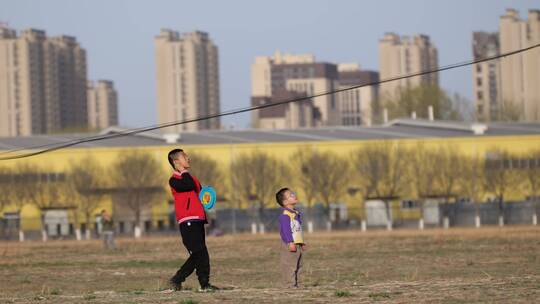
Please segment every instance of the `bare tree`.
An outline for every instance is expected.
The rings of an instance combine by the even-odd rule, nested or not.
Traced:
[[[262,221],[262,215],[266,204],[276,201],[274,197],[275,193],[283,184],[287,169],[281,162],[274,158],[263,152],[256,151],[251,154],[242,156],[233,163],[233,171],[235,175],[239,174],[243,175],[238,184],[240,192],[244,194],[249,201],[253,199],[257,201],[257,220],[260,226],[265,224]],[[262,230],[265,227],[261,226]]]
[[[76,208],[72,209],[72,213],[75,223],[77,240],[80,240],[80,228],[79,213],[81,212],[84,217],[86,225],[85,238],[90,240],[90,228],[91,218],[93,214],[99,206],[104,195],[102,190],[105,186],[104,171],[95,158],[91,157],[87,157],[83,162],[72,162],[68,174],[68,188],[72,196],[76,203]]]
[[[391,200],[396,198],[406,190],[408,182],[407,179],[407,169],[406,158],[402,157],[408,150],[396,144],[389,142],[383,143],[376,143],[356,150],[353,154],[353,161],[355,174],[362,186],[364,192],[367,198],[373,198],[382,200],[385,204],[387,217],[387,229],[392,230],[392,222],[390,204]]]
[[[0,166],[0,213],[9,205],[12,199],[13,185],[13,175],[12,170],[3,166]],[[0,235],[5,233],[8,237],[11,233],[11,230],[3,231],[0,229],[1,234]]]
[[[498,110],[499,117],[498,117],[500,121],[516,122],[523,118],[524,112],[523,107],[521,106],[517,103],[511,100],[504,100]]]
[[[462,158],[461,175],[458,181],[458,187],[461,193],[467,196],[471,202],[475,204],[475,225],[478,229],[481,225],[480,216],[480,205],[484,198],[486,190],[485,188],[484,161],[477,155],[476,156]]]
[[[190,169],[193,173],[198,179],[202,185],[208,185],[214,187],[218,195],[223,194],[225,190],[223,179],[223,173],[217,161],[212,158],[207,156],[203,154],[199,154],[192,156],[190,156],[191,160],[192,169]]]
[[[23,242],[25,239],[24,231],[23,231],[21,223],[21,212],[23,207],[27,204],[29,196],[28,188],[30,187],[29,184],[32,174],[31,168],[26,164],[22,163],[18,163],[16,167],[12,170],[12,181],[11,204],[14,208],[19,217],[18,230],[19,228],[19,241]]]
[[[249,155],[241,155],[233,160],[230,165],[230,171],[235,173],[229,175],[229,191],[232,202],[235,202],[234,206],[237,208],[241,208],[243,206],[247,206],[252,199],[254,191],[253,188],[254,187],[251,181],[251,171]]]
[[[2,166],[0,169],[0,211],[10,204],[13,198],[13,189],[14,191],[13,182],[13,170]]]
[[[392,118],[409,117],[413,111],[420,117],[427,118],[429,106],[433,107],[434,115],[435,119],[446,119],[457,120],[462,118],[458,108],[458,105],[454,104],[455,100],[449,97],[448,94],[437,85],[423,85],[408,89],[399,89],[393,97],[383,95],[382,100],[383,107],[387,108]]]
[[[536,225],[538,216],[537,213],[538,205],[540,201],[540,150],[538,150],[529,152],[526,156],[527,165],[523,171],[526,182],[526,191],[528,192],[530,199],[533,203],[534,212],[533,215],[533,224]]]
[[[28,197],[27,196],[28,201],[39,209],[42,226],[42,240],[46,242],[48,238],[45,220],[45,213],[47,209],[52,208],[65,207],[65,200],[67,191],[65,175],[56,172],[50,168],[46,167],[36,168],[32,167],[31,171],[24,177],[24,183],[27,187],[31,187],[33,191],[27,191]]]
[[[236,209],[249,206],[251,195],[254,191],[252,190],[253,186],[251,183],[249,174],[251,170],[248,162],[244,160],[245,155],[242,154],[238,156],[232,152],[232,158],[228,168],[231,174],[228,174],[225,180],[227,188],[227,197],[232,210],[231,209],[232,223],[232,232],[237,233]],[[252,225],[256,225],[254,222]]]
[[[435,178],[435,186],[440,194],[439,196],[444,197],[443,215],[444,227],[449,228],[449,204],[451,198],[455,198],[458,185],[458,181],[460,177],[463,165],[461,161],[462,159],[458,151],[455,147],[448,145],[439,148],[437,152],[437,168]]]
[[[120,155],[117,160],[112,166],[111,179],[112,177],[112,184],[122,202],[134,213],[135,219],[135,227],[134,232],[136,237],[140,237],[141,227],[141,217],[142,211],[164,195],[164,191],[163,180],[166,175],[161,165],[153,155],[139,151],[132,151]]]
[[[316,168],[318,171],[318,177],[314,180],[317,186],[313,189],[316,195],[324,204],[327,215],[329,215],[330,209],[330,203],[337,202],[347,193],[347,182],[349,178],[349,164],[345,159],[332,152],[320,152],[319,157],[315,159],[320,161],[315,168],[311,168],[312,170]]]
[[[424,229],[424,210],[425,200],[428,198],[437,196],[436,190],[434,189],[435,183],[435,179],[437,175],[438,165],[438,155],[433,151],[427,149],[422,143],[407,153],[403,153],[409,165],[409,180],[411,184],[413,194],[418,200],[420,207],[419,229]]]
[[[300,198],[306,202],[308,216],[312,218],[312,208],[317,196],[317,192],[316,188],[321,184],[322,177],[318,169],[319,164],[323,163],[323,155],[319,152],[315,150],[305,149],[300,149],[293,155],[292,159],[294,174],[297,177],[295,186],[297,186],[301,189],[303,196]]]
[[[512,167],[512,157],[507,151],[499,150],[490,153],[490,157],[486,162],[485,167],[486,189],[496,196],[499,208],[499,225],[504,226],[504,199],[511,189],[515,189],[518,181],[516,171]]]

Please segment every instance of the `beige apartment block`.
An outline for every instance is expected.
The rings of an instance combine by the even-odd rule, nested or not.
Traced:
[[[297,92],[305,93],[309,96],[324,92],[328,92],[336,90],[339,86],[337,79],[322,77],[315,78],[307,78],[287,79],[285,86],[287,90]],[[339,109],[338,98],[336,94],[329,94],[323,96],[313,97],[313,103],[320,113],[320,124],[324,126],[340,125],[340,113]]]
[[[374,121],[374,117],[378,112],[378,85],[372,85],[366,86],[366,84],[376,83],[379,79],[379,73],[374,71],[361,70],[359,65],[355,63],[348,64],[338,64],[339,80],[339,89],[343,89],[358,86],[362,87],[341,92],[337,94],[341,115],[342,125],[349,126],[371,125]]]
[[[531,121],[536,121],[540,120],[540,49],[535,49],[525,53],[503,58],[500,63],[501,69],[501,86],[503,106],[506,112],[511,111],[517,111],[520,120]],[[535,45],[540,43],[540,10],[531,10],[529,11],[527,20],[522,20],[519,15],[518,11],[509,8],[504,15],[500,17],[500,52],[505,53]]]
[[[288,91],[302,93],[309,95],[336,90],[339,85],[337,68],[335,64],[328,63],[316,62],[314,55],[308,54],[299,55],[287,54],[276,52],[273,56],[263,57],[265,56],[257,57],[251,67],[252,91],[252,98],[272,97],[277,92]],[[341,121],[340,118],[339,106],[335,94],[331,94],[313,98],[313,103],[320,117],[314,119],[318,125],[339,125]],[[259,112],[252,112],[252,125],[255,127],[264,127],[259,122]]]
[[[320,118],[318,112],[311,99],[306,99],[295,102],[284,104],[257,110],[257,119],[252,127],[262,129],[290,129],[314,127],[319,124]],[[306,98],[306,94],[293,91],[279,90],[270,97],[265,96],[253,97],[251,101],[252,106],[256,106],[269,104],[286,100]]]
[[[0,136],[22,136],[34,134],[41,134],[69,130],[87,129],[86,68],[86,54],[74,37],[64,36],[48,38],[45,31],[34,29],[22,30],[19,37],[15,30],[2,26],[0,30]]]
[[[394,33],[386,33],[379,43],[380,79],[384,80],[400,76],[407,75],[429,70],[435,70],[438,66],[438,58],[437,49],[432,43],[428,35],[415,35],[412,37],[405,36],[401,37]],[[385,83],[380,86],[381,99],[391,99],[396,97],[400,90],[409,89],[422,84],[433,85],[438,85],[438,73],[432,73],[424,75],[393,81]]]
[[[207,33],[199,31],[181,34],[175,31],[163,29],[155,39],[155,54],[157,82],[157,100],[158,124],[187,120],[219,113],[220,107],[218,53],[218,48],[212,41]],[[220,129],[220,122],[219,118],[179,125],[164,129],[165,133],[175,133],[183,131],[194,131],[208,129]]]
[[[501,95],[501,82],[500,61],[493,60],[476,64],[472,69],[473,77],[473,96],[475,107],[476,119],[480,121],[497,121],[500,117]],[[473,32],[473,55],[475,60],[482,59],[499,55],[500,51],[499,42],[499,33]]]
[[[88,103],[88,118],[89,126],[93,129],[100,130],[112,126],[118,126],[118,95],[113,82],[106,80],[100,80],[95,83],[89,80],[87,94]]]

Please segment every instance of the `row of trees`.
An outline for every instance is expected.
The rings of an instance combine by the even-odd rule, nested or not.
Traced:
[[[451,96],[437,85],[432,85],[425,84],[406,89],[398,88],[394,94],[381,96],[381,107],[388,110],[389,119],[410,117],[413,112],[420,118],[428,119],[428,108],[433,106],[434,119],[453,120],[464,120],[473,119],[475,114],[472,109],[467,106],[470,102],[458,94]],[[381,114],[380,109],[376,106],[375,111]]]
[[[386,108],[390,119],[409,117],[414,112],[420,118],[428,118],[428,108],[432,105],[435,119],[452,120],[482,120],[487,119],[473,107],[471,102],[459,94],[449,94],[437,85],[422,84],[408,89],[399,88],[392,96],[381,96],[381,104],[372,106],[376,113],[380,113],[379,107]],[[492,121],[518,121],[523,118],[523,109],[516,103],[509,100],[505,100],[495,109],[491,109],[491,114],[489,118]],[[383,120],[380,117],[376,120]]]
[[[83,219],[88,228],[96,212],[103,202],[103,198],[108,195],[115,196],[127,205],[133,212],[136,223],[140,223],[141,212],[152,203],[159,200],[164,193],[163,179],[165,174],[162,165],[150,154],[135,151],[119,155],[116,161],[109,168],[104,168],[97,159],[90,156],[78,162],[71,162],[65,172],[60,173],[46,166],[32,166],[22,163],[12,168],[0,167],[0,211],[7,207],[19,214],[25,205],[30,204],[36,207],[40,212],[43,240],[47,239],[44,219],[46,210],[53,208],[65,208],[69,210],[74,223],[77,239],[81,238],[80,226]],[[19,239],[24,241],[24,233],[19,225]],[[90,239],[90,228],[86,230],[86,238]]]
[[[389,213],[391,201],[399,198],[414,199],[421,204],[428,198],[441,198],[447,203],[456,198],[467,198],[478,205],[489,196],[497,198],[502,213],[505,198],[511,194],[527,197],[536,198],[540,195],[540,150],[519,156],[495,149],[485,157],[466,156],[450,145],[432,149],[421,144],[411,147],[395,142],[380,142],[362,147],[345,156],[312,148],[302,148],[284,161],[262,151],[236,155],[228,167],[221,166],[213,159],[194,150],[192,159],[193,173],[205,184],[214,186],[223,205],[228,202],[231,207],[256,207],[258,221],[265,207],[275,206],[275,191],[284,186],[293,187],[300,192],[301,198],[310,213],[315,202],[320,202],[328,211],[331,203],[343,201],[348,195],[354,195],[359,202],[369,199],[379,199],[385,202]],[[33,167],[21,165],[11,169],[0,167],[0,207],[10,206],[18,213],[25,204],[32,204],[42,211],[52,207],[67,207],[71,210],[75,226],[79,230],[81,214],[88,225],[106,195],[112,195],[126,204],[133,213],[137,228],[140,224],[141,212],[152,204],[168,199],[168,173],[163,164],[151,154],[137,151],[122,153],[112,165],[104,169],[97,159],[90,157],[78,162],[72,162],[67,171],[61,174],[53,174],[45,167]]]
[[[499,211],[502,218],[505,198],[510,195],[522,198],[538,198],[540,194],[540,149],[525,155],[512,155],[505,151],[494,149],[486,158],[478,156],[466,156],[452,146],[443,146],[439,148],[429,148],[423,145],[409,147],[390,142],[383,142],[363,147],[342,158],[333,152],[324,152],[314,149],[300,149],[285,163],[278,162],[270,156],[262,152],[239,157],[233,163],[234,181],[243,186],[239,199],[248,202],[257,202],[260,211],[269,202],[274,205],[273,193],[283,184],[300,190],[302,199],[310,213],[314,202],[321,202],[328,212],[331,203],[342,201],[348,195],[357,195],[357,201],[362,202],[368,199],[378,199],[384,201],[390,219],[390,202],[399,199],[413,199],[419,202],[422,213],[425,200],[436,198],[448,203],[459,198],[465,198],[476,204],[477,216],[480,204],[490,197],[499,201]]]

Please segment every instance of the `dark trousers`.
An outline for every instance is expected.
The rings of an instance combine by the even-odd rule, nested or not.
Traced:
[[[205,242],[205,236],[204,221],[193,221],[191,222],[185,222],[180,224],[179,227],[183,244],[190,254],[189,257],[181,267],[171,279],[172,284],[179,284],[185,281],[187,277],[195,271],[199,282],[202,288],[209,285],[210,267],[208,251]]]

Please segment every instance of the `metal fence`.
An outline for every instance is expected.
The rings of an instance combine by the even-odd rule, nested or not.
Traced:
[[[373,229],[413,229],[439,227],[469,227],[489,225],[537,225],[536,215],[540,214],[540,202],[531,201],[498,203],[492,202],[477,204],[462,202],[447,204],[426,204],[422,205],[407,203],[389,205],[388,210],[382,202],[365,202],[363,206],[351,207],[334,203],[328,211],[319,205],[309,210],[299,207],[303,215],[304,230],[308,232],[317,231],[356,229],[368,230]],[[211,235],[216,235],[240,233],[258,233],[277,232],[279,228],[278,220],[280,208],[262,209],[216,209],[208,212],[209,224],[206,231]],[[34,222],[33,227],[43,227],[49,239],[74,239],[78,233],[82,237],[98,238],[102,230],[99,216],[90,224],[85,223],[79,224],[79,230],[66,214],[56,213],[46,217],[42,223],[41,218],[22,218],[25,223]],[[144,235],[177,235],[178,231],[174,213],[155,214],[150,218],[142,218],[140,227]],[[0,240],[16,240],[20,238],[21,219],[15,214],[5,214],[0,220]],[[133,237],[135,224],[134,218],[124,216],[115,220],[116,235]],[[24,239],[41,239],[43,234],[40,228],[24,229]]]

